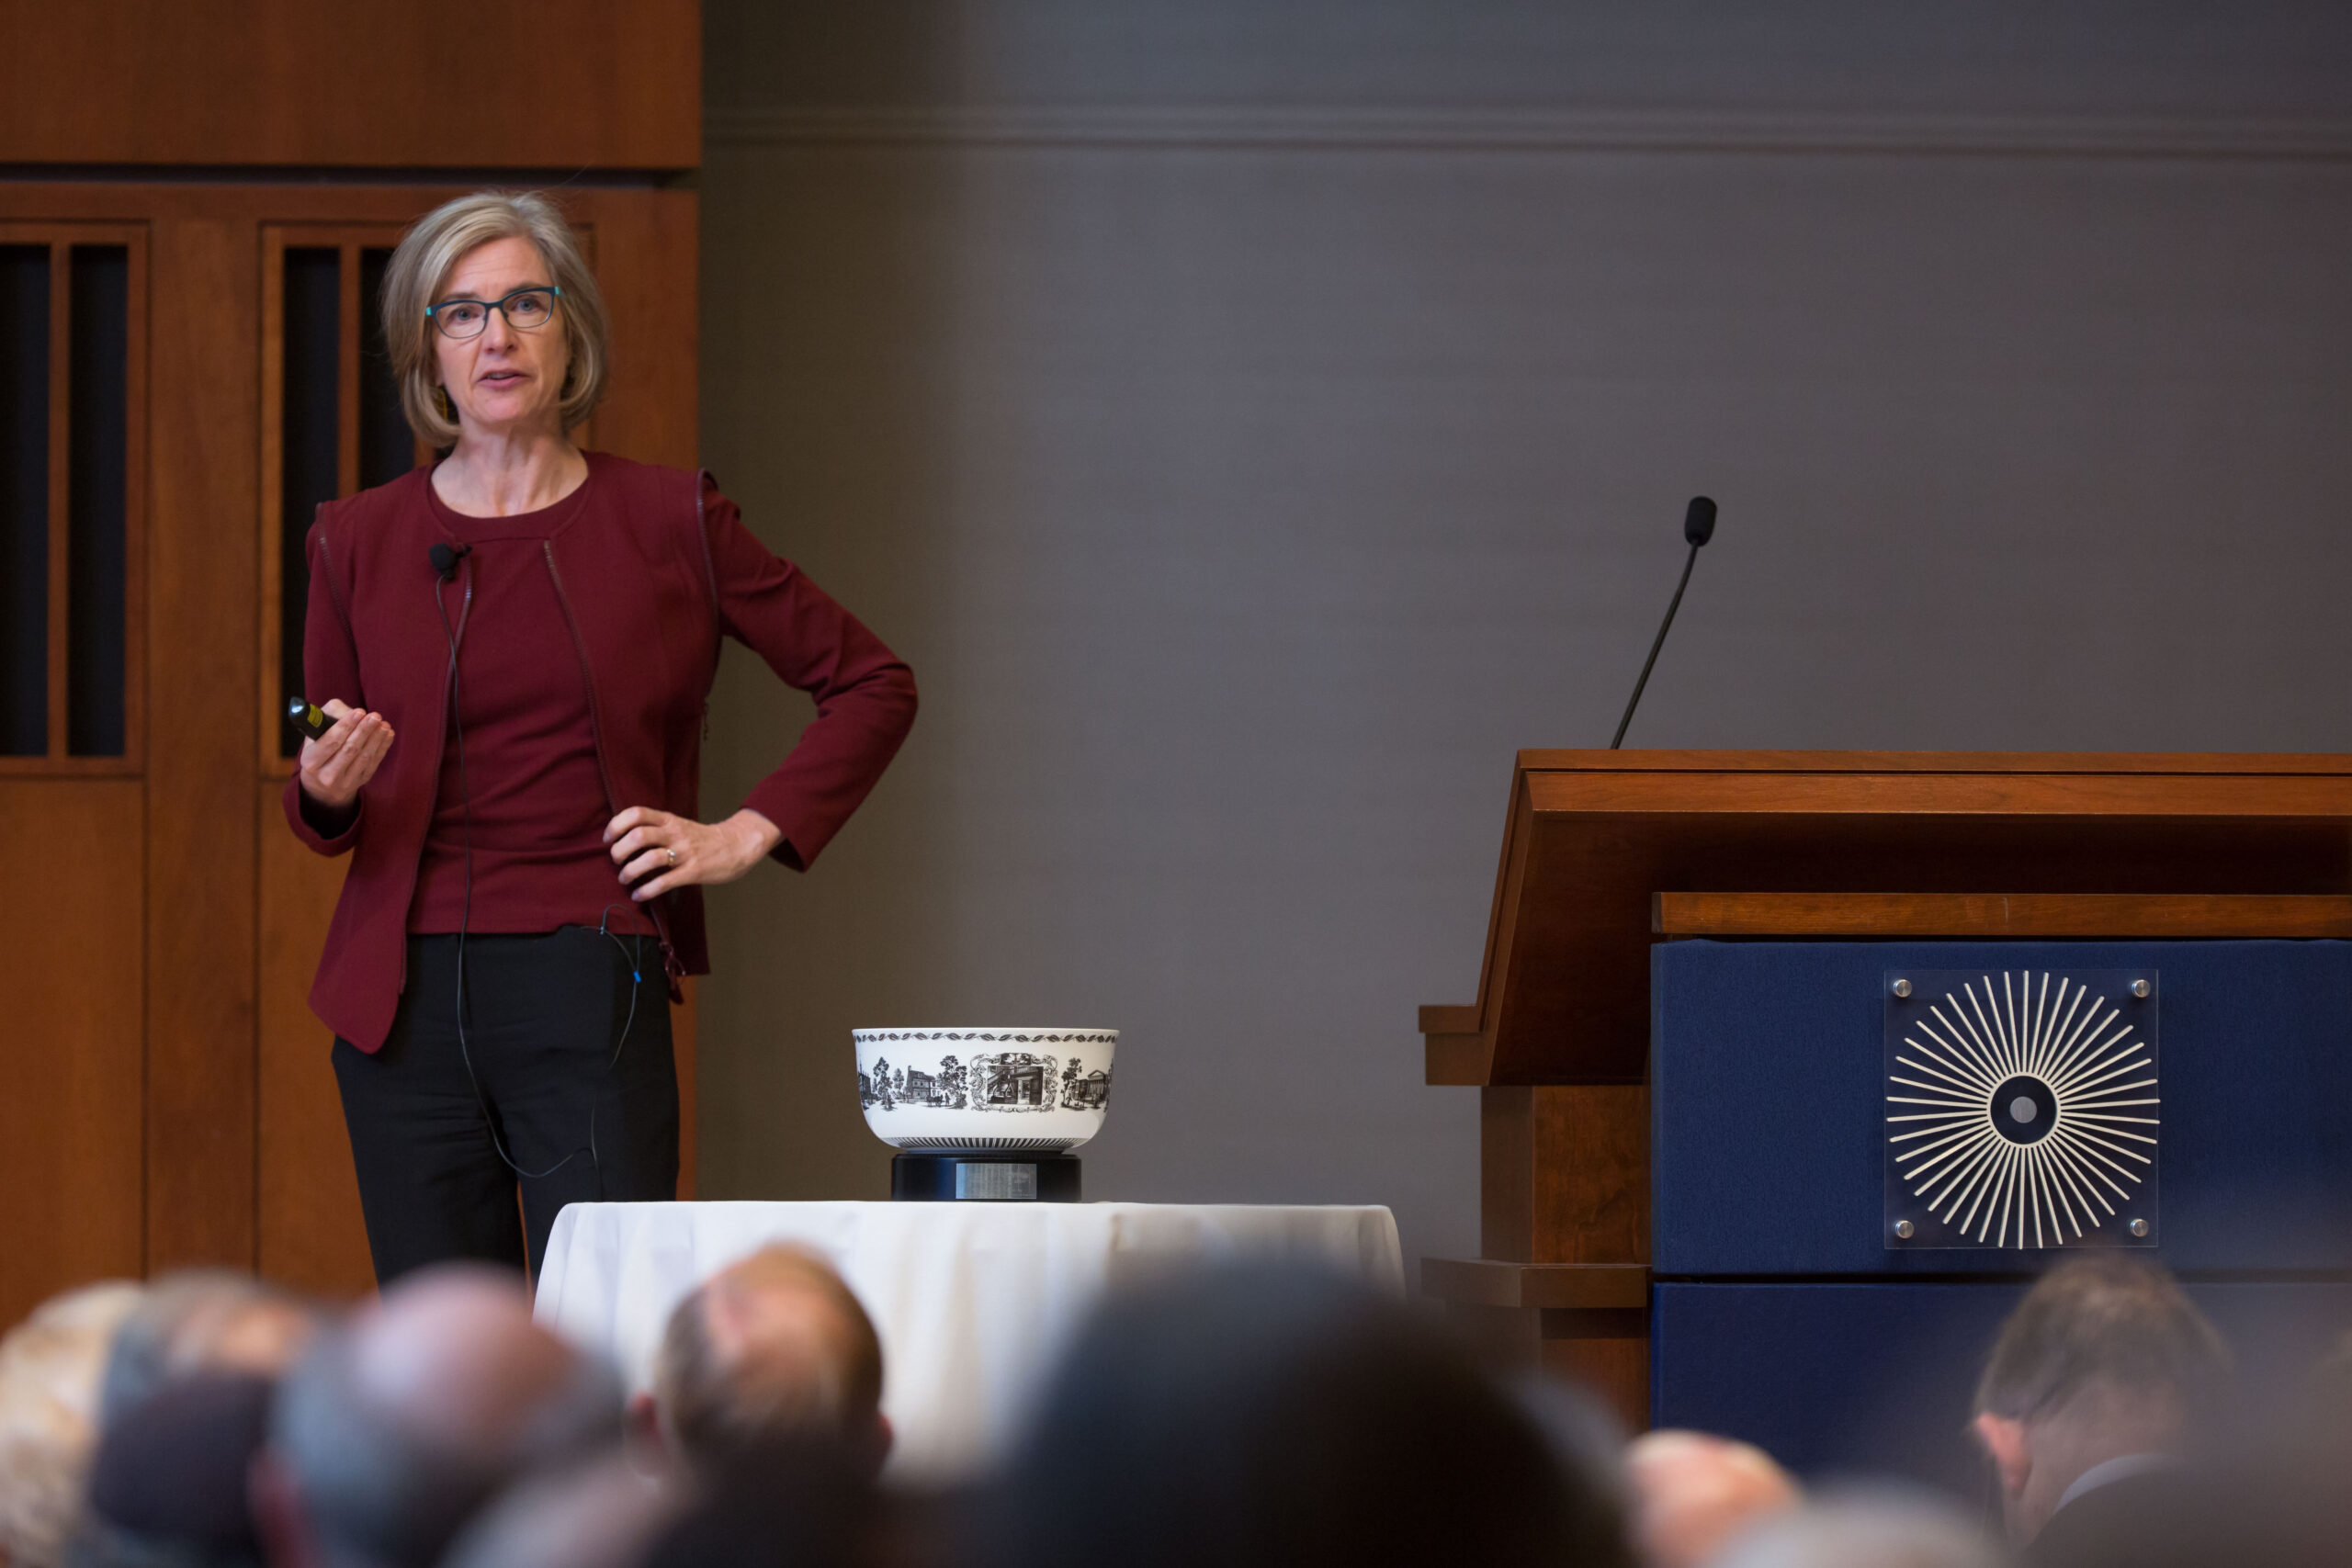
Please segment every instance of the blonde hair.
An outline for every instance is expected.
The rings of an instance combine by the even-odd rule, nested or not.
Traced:
[[[451,200],[424,216],[403,236],[387,265],[380,300],[383,333],[406,420],[421,440],[436,449],[454,446],[461,431],[439,381],[434,342],[435,329],[426,314],[461,258],[481,245],[507,238],[524,238],[536,247],[561,294],[557,312],[567,340],[568,361],[560,410],[565,430],[583,423],[604,395],[609,360],[609,331],[604,302],[573,231],[553,202],[542,193],[485,190]]]
[[[65,1539],[80,1504],[85,1477],[96,1440],[100,1380],[114,1332],[141,1298],[141,1286],[108,1280],[52,1297],[0,1340],[0,1560],[20,1568],[53,1568],[62,1559]]]

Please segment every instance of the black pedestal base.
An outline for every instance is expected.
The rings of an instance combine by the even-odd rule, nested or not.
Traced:
[[[1007,1153],[933,1154],[899,1153],[892,1160],[891,1199],[915,1201],[1080,1201],[1080,1161],[1068,1154]]]

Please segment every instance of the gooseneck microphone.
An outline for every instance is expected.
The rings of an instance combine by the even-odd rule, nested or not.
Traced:
[[[1713,500],[1703,495],[1693,497],[1688,504],[1683,532],[1690,547],[1681,576],[1609,749],[1619,749],[1688,584],[1699,548],[1710,541],[1716,522],[1717,507]]]

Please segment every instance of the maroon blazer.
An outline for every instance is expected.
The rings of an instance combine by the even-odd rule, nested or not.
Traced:
[[[590,452],[587,504],[545,545],[545,559],[582,665],[609,809],[643,805],[698,818],[699,746],[722,633],[755,649],[785,682],[814,696],[819,716],[782,763],[744,802],[782,830],[774,857],[803,870],[868,794],[911,726],[917,697],[910,670],[854,617],[757,541],[708,477]],[[387,1037],[405,980],[407,915],[437,788],[447,716],[449,652],[428,550],[451,539],[427,504],[428,468],[322,508],[308,537],[310,584],[304,646],[305,689],[315,702],[333,697],[384,715],[396,732],[392,747],[340,830],[306,817],[299,776],[288,782],[283,806],[293,832],[320,854],[354,853],[310,998],[312,1009],[338,1035],[372,1053]],[[701,890],[689,886],[650,902],[671,979],[708,970]],[[453,592],[469,585],[469,561],[460,560]]]

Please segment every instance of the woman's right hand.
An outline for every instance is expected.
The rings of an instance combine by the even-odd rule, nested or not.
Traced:
[[[334,722],[322,738],[303,741],[300,761],[300,779],[304,795],[331,811],[348,810],[380,764],[395,737],[391,727],[380,715],[354,709],[337,699],[328,699],[320,708]]]

